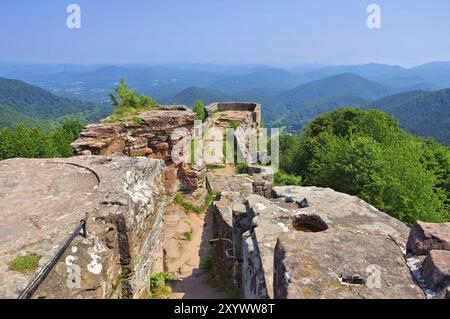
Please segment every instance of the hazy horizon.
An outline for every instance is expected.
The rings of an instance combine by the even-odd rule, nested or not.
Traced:
[[[424,63],[413,65],[392,64],[379,62],[371,62],[355,64],[341,64],[303,63],[302,62],[289,64],[276,63],[238,62],[221,63],[219,62],[191,62],[187,61],[169,62],[153,62],[149,61],[135,62],[105,62],[101,61],[80,63],[72,62],[52,62],[30,61],[14,61],[0,60],[0,64],[11,65],[22,65],[63,66],[75,66],[98,67],[106,67],[110,66],[125,67],[157,66],[176,67],[185,67],[190,65],[195,66],[217,66],[230,67],[249,66],[275,68],[289,68],[305,66],[309,66],[317,68],[332,66],[358,66],[375,64],[373,65],[384,65],[396,67],[401,67],[405,69],[410,69],[424,65],[438,63],[450,63],[450,58],[449,60],[435,61],[429,61]]]
[[[353,65],[376,63],[411,67],[437,61],[450,61],[450,43],[448,39],[450,20],[446,15],[450,12],[450,1],[437,0],[432,3],[418,2],[379,0],[374,1],[352,0],[342,3],[326,0],[311,1],[289,0],[276,3],[270,0],[224,1],[191,0],[187,2],[174,0],[163,1],[121,0],[113,2],[81,0],[71,2],[81,5],[81,29],[69,29],[66,25],[68,2],[16,0],[12,2],[0,4],[0,61],[15,63],[54,64],[116,64],[178,64],[183,63],[229,65],[251,64],[275,66],[292,66],[306,64],[339,65]],[[381,29],[369,29],[365,23],[369,14],[365,11],[371,2],[381,6]]]

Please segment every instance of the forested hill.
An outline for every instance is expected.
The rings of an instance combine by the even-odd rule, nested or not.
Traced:
[[[291,109],[295,109],[305,103],[335,96],[351,95],[362,99],[371,100],[377,99],[394,93],[396,92],[394,88],[369,80],[357,75],[349,73],[345,73],[332,76],[319,80],[308,83],[288,91],[286,91],[278,95],[277,98],[281,103],[287,106]]]
[[[76,115],[76,117],[83,117],[90,120],[97,117],[93,114],[104,115],[97,104],[90,102],[74,100],[56,96],[49,92],[40,88],[18,80],[13,80],[4,78],[0,78],[0,102],[1,126],[11,127],[18,123],[34,124],[35,122],[52,120],[59,117],[63,117],[69,115]]]
[[[423,136],[431,136],[442,143],[450,144],[450,89],[446,89],[431,92],[423,91],[415,91],[397,94],[380,99],[370,103],[365,107],[368,109],[379,109],[395,117],[399,122],[401,127],[412,134]]]

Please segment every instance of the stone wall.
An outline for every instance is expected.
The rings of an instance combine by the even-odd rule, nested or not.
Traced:
[[[257,130],[261,128],[261,105],[256,103],[240,102],[228,102],[224,103],[214,103],[206,106],[207,118],[203,125],[203,131],[207,133],[204,142],[204,147],[210,155],[206,160],[208,164],[218,164],[223,163],[222,152],[224,135],[227,134],[226,129],[238,125],[234,132],[234,138],[237,150],[239,151],[238,156],[242,156],[242,162],[245,161],[248,163],[257,163],[258,159],[257,153],[251,155],[250,148],[250,139],[257,137]],[[211,153],[207,150],[211,149]]]
[[[257,103],[249,102],[217,102],[209,105],[205,107],[208,117],[212,118],[214,113],[218,112],[235,111],[241,111],[250,112],[252,121],[259,126],[261,122],[261,105]]]
[[[31,272],[22,273],[9,268],[10,262],[19,256],[34,254],[39,255],[39,267],[43,267],[55,254],[87,212],[87,237],[78,236],[68,248],[56,266],[33,296],[35,298],[107,298],[117,296],[124,298],[135,298],[147,296],[150,274],[163,270],[162,232],[163,228],[162,217],[166,200],[162,180],[164,163],[160,160],[141,158],[90,156],[81,156],[67,159],[13,159],[0,162],[1,195],[0,216],[0,227],[1,246],[0,268],[3,274],[0,279],[0,298],[16,298],[39,269]]]

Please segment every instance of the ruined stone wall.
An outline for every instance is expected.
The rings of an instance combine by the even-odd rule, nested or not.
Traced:
[[[87,212],[87,237],[78,236],[65,251],[61,259],[32,298],[108,298],[112,297],[131,298],[145,297],[148,293],[150,274],[163,271],[162,231],[163,227],[162,218],[166,201],[162,180],[164,163],[160,160],[141,158],[90,156],[82,156],[66,159],[31,160],[15,159],[0,162],[1,191],[3,198],[0,204],[0,225],[7,225],[9,231],[0,227],[0,246],[2,253],[0,260],[0,268],[3,274],[0,278],[0,298],[16,298],[33,277],[55,254]],[[36,254],[39,258],[39,268],[31,272],[19,272],[9,268],[10,261],[27,254]],[[29,200],[30,192],[34,193],[33,200]]]
[[[257,103],[249,102],[216,102],[206,106],[205,110],[206,110],[208,117],[212,117],[215,112],[236,111],[242,111],[251,112],[251,118],[254,123],[259,125],[261,122],[261,105]]]

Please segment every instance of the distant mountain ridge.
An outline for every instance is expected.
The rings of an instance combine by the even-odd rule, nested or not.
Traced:
[[[87,101],[98,101],[102,103],[100,111],[111,110],[107,95],[113,89],[120,77],[124,77],[131,87],[154,98],[159,102],[193,105],[198,98],[206,104],[215,101],[255,101],[264,105],[263,116],[266,126],[285,126],[290,130],[299,130],[313,118],[318,115],[336,108],[347,106],[367,108],[374,107],[382,109],[398,118],[402,127],[416,134],[433,136],[442,141],[447,141],[446,110],[443,106],[446,102],[445,94],[427,94],[450,87],[450,62],[435,62],[411,68],[373,63],[358,65],[301,65],[288,67],[260,65],[173,64],[169,65],[121,65],[82,66],[60,65],[49,66],[43,65],[13,65],[0,63],[0,75],[7,74],[13,78],[21,78],[50,92],[51,96],[43,94],[40,102],[33,99],[21,102],[19,97],[15,102],[14,107],[5,107],[5,103],[12,103],[5,97],[3,103],[2,114],[6,117],[19,119],[30,122],[47,114],[35,114],[49,112],[48,118],[59,114],[57,104],[62,105],[60,114],[77,110],[79,116],[84,116],[92,107],[62,100],[55,103],[54,98],[61,96]],[[431,118],[436,118],[434,122],[419,120],[418,114]],[[44,100],[48,100],[49,104],[47,112],[41,107]],[[406,105],[411,109],[399,111],[397,105]],[[431,113],[424,115],[425,110],[420,110],[420,104]],[[416,128],[407,125],[408,117]],[[438,128],[445,131],[439,133]]]
[[[381,110],[397,118],[402,128],[413,134],[426,137],[430,136],[443,143],[450,144],[450,89],[445,89],[431,92],[421,91],[416,91],[401,93],[390,96],[368,103],[364,108],[372,108]]]
[[[450,100],[448,96],[448,90],[431,91],[415,90],[404,92],[395,87],[378,83],[355,74],[345,73],[331,76],[304,84],[290,90],[276,94],[257,89],[230,94],[225,94],[220,90],[208,88],[189,88],[174,96],[170,101],[183,104],[193,105],[198,98],[206,104],[215,101],[233,100],[238,101],[255,101],[264,105],[263,118],[267,126],[278,127],[286,127],[290,130],[297,131],[302,129],[307,123],[320,114],[342,107],[376,108],[396,117],[404,129],[414,134],[424,136],[431,136],[443,143],[450,143],[450,105]]]
[[[208,88],[218,90],[227,95],[252,91],[263,92],[268,90],[280,92],[289,90],[307,83],[340,74],[351,73],[372,81],[404,91],[420,89],[429,90],[443,89],[450,86],[450,62],[435,62],[411,68],[405,68],[400,66],[375,63],[356,65],[322,65],[308,64],[293,66],[270,66],[261,64],[233,65],[225,65],[185,63],[161,65],[132,64],[126,65],[49,65],[17,64],[0,63],[0,75],[9,78],[24,80],[28,83],[41,87],[57,95],[84,100],[92,100],[102,102],[107,102],[106,96],[121,76],[125,77],[130,86],[159,100],[167,99],[190,87]]]
[[[222,91],[212,89],[196,87],[190,87],[185,89],[171,97],[164,100],[164,102],[171,104],[183,104],[193,106],[197,100],[201,100],[205,105],[213,102],[230,100],[230,97],[221,92]]]
[[[363,99],[371,100],[380,98],[396,92],[394,88],[371,81],[357,75],[349,73],[344,73],[342,74],[334,75],[323,79],[314,81],[300,86],[291,90],[282,93],[277,96],[278,100],[289,108],[294,108],[299,105],[313,101],[336,96],[351,95]]]

